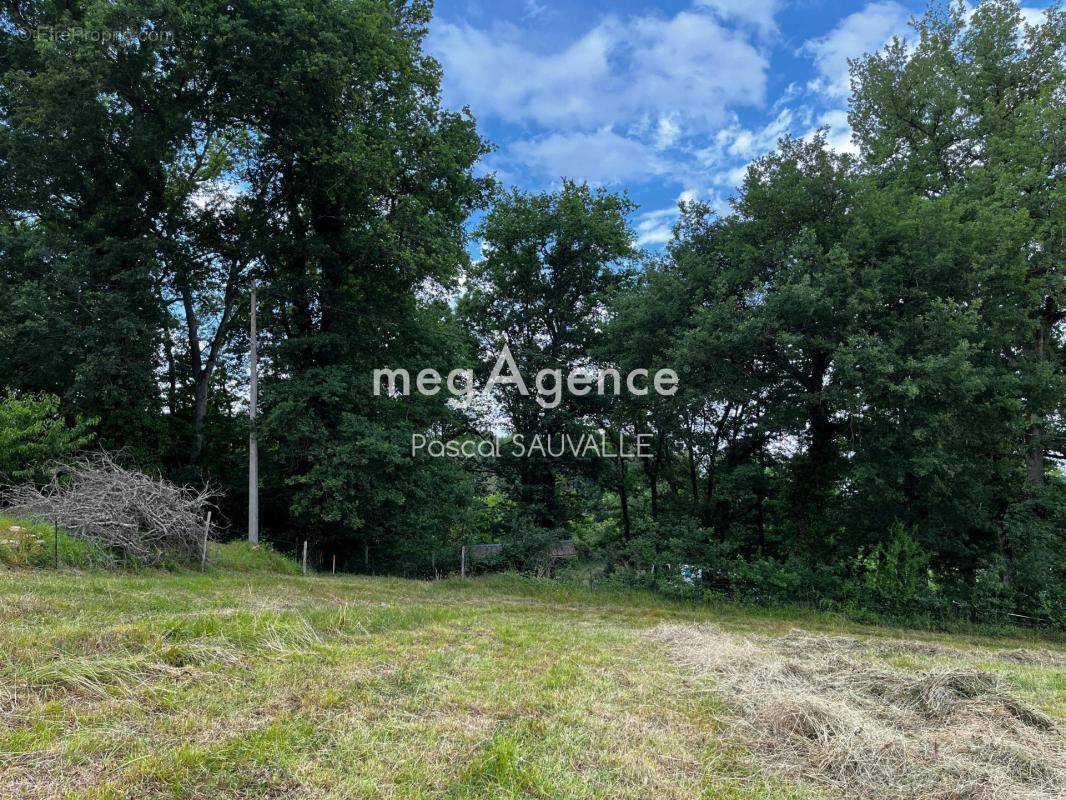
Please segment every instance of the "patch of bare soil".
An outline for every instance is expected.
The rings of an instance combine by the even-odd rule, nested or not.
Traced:
[[[908,642],[870,643],[849,637],[814,636],[795,631],[783,638],[733,635],[711,626],[660,625],[651,634],[691,670],[711,678],[737,716],[738,735],[753,749],[768,772],[838,790],[846,796],[883,800],[909,798],[938,800],[1049,800],[1066,797],[1066,738],[1052,719],[1014,697],[996,675],[973,668],[902,670],[862,660],[868,652],[905,652]]]

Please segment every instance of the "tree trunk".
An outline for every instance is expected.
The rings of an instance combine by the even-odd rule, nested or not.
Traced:
[[[802,539],[807,537],[817,516],[824,511],[832,481],[833,465],[836,459],[835,440],[838,426],[832,421],[830,410],[825,398],[825,378],[829,368],[828,354],[817,352],[812,357],[812,368],[804,387],[807,397],[807,425],[809,440],[807,452],[798,464],[799,468],[793,479],[792,496],[793,515],[797,528],[797,533]]]
[[[1045,451],[1043,437],[1043,416],[1032,410],[1025,436],[1026,452],[1026,475],[1028,484],[1035,487],[1043,486],[1045,481]],[[1034,337],[1034,357],[1038,364],[1042,364],[1046,358],[1048,340],[1051,332],[1051,322],[1054,317],[1049,297]]]
[[[708,464],[705,488],[705,494],[700,513],[701,526],[705,528],[711,527],[714,516],[712,503],[716,488],[716,473],[718,458],[718,450],[733,408],[733,403],[727,403],[715,429],[708,456]]]
[[[694,505],[699,502],[698,494],[697,475],[697,469],[694,451],[690,440],[687,446],[688,468],[692,499]]]
[[[204,446],[204,425],[207,413],[211,383],[222,352],[227,345],[239,290],[241,271],[239,264],[233,262],[227,274],[222,309],[214,332],[207,346],[206,359],[202,347],[194,291],[186,275],[179,274],[177,286],[182,302],[189,342],[189,370],[194,382],[193,431],[193,444],[189,459],[189,464],[199,464]]]
[[[653,463],[649,464],[645,463],[644,470],[650,493],[650,513],[652,520],[657,519],[658,513],[658,465],[654,463],[654,459],[648,459]]]
[[[767,492],[765,469],[761,449],[757,461],[759,472],[756,482],[755,490],[756,498],[756,543],[758,555],[762,556],[765,548],[765,507]]]

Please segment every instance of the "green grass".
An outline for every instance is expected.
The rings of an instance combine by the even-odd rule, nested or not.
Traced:
[[[104,550],[94,544],[73,537],[64,531],[57,530],[54,526],[0,515],[0,566],[15,567],[53,567],[57,559],[61,567],[85,569],[109,564],[112,560]]]
[[[301,570],[296,563],[276,551],[266,542],[253,547],[244,541],[232,541],[224,543],[210,542],[208,548],[208,562],[212,568],[238,572],[269,572],[292,575],[298,574]]]
[[[115,566],[118,559],[97,544],[77,538],[49,524],[0,515],[0,567],[19,568],[54,568],[58,559],[59,568],[70,568],[82,570]],[[208,566],[213,570],[243,573],[272,573],[295,575],[300,573],[300,567],[290,559],[279,553],[266,543],[253,547],[243,540],[222,543],[210,542],[208,548]],[[167,569],[181,571],[196,566],[172,560],[165,565]]]
[[[249,559],[265,555],[227,546],[211,550],[215,566],[206,573],[0,571],[0,797],[39,798],[562,798],[726,798],[764,800],[819,796],[801,787],[760,777],[750,755],[726,734],[723,699],[681,671],[644,633],[662,621],[712,621],[730,630],[783,634],[793,627],[867,635],[890,633],[814,613],[798,618],[733,606],[703,606],[667,601],[643,591],[597,589],[507,576],[431,583],[382,578],[312,577],[223,570],[219,564],[250,570]],[[1060,717],[1064,709],[1062,676],[1047,668],[994,663],[1024,695]],[[962,648],[1017,646],[1059,648],[1046,642],[953,636],[934,638]]]

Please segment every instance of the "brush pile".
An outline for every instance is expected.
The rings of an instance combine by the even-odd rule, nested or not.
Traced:
[[[96,454],[55,466],[50,482],[42,488],[29,484],[7,488],[2,497],[6,513],[56,524],[74,536],[97,543],[121,560],[135,565],[154,566],[169,560],[190,560],[198,556],[205,532],[205,519],[212,495],[210,488],[200,490],[176,485],[161,478],[123,468],[108,454]]]
[[[994,674],[974,668],[900,669],[886,664],[883,655],[907,649],[899,644],[871,645],[854,638],[816,636],[795,632],[783,638],[731,635],[711,626],[662,625],[653,632],[687,666],[711,679],[738,717],[738,735],[750,746],[767,772],[837,790],[846,796],[882,800],[910,798],[937,800],[1042,800],[1066,797],[1066,741],[1051,718],[1014,697]],[[916,642],[916,654],[926,646]]]

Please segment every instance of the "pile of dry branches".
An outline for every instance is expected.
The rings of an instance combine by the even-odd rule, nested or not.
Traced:
[[[43,488],[28,484],[8,488],[3,494],[4,503],[14,515],[55,523],[77,537],[96,542],[127,561],[142,565],[157,565],[170,558],[188,559],[198,558],[205,533],[206,517],[212,495],[210,487],[201,490],[176,485],[163,479],[123,468],[109,455],[102,453],[55,465],[51,481]]]

